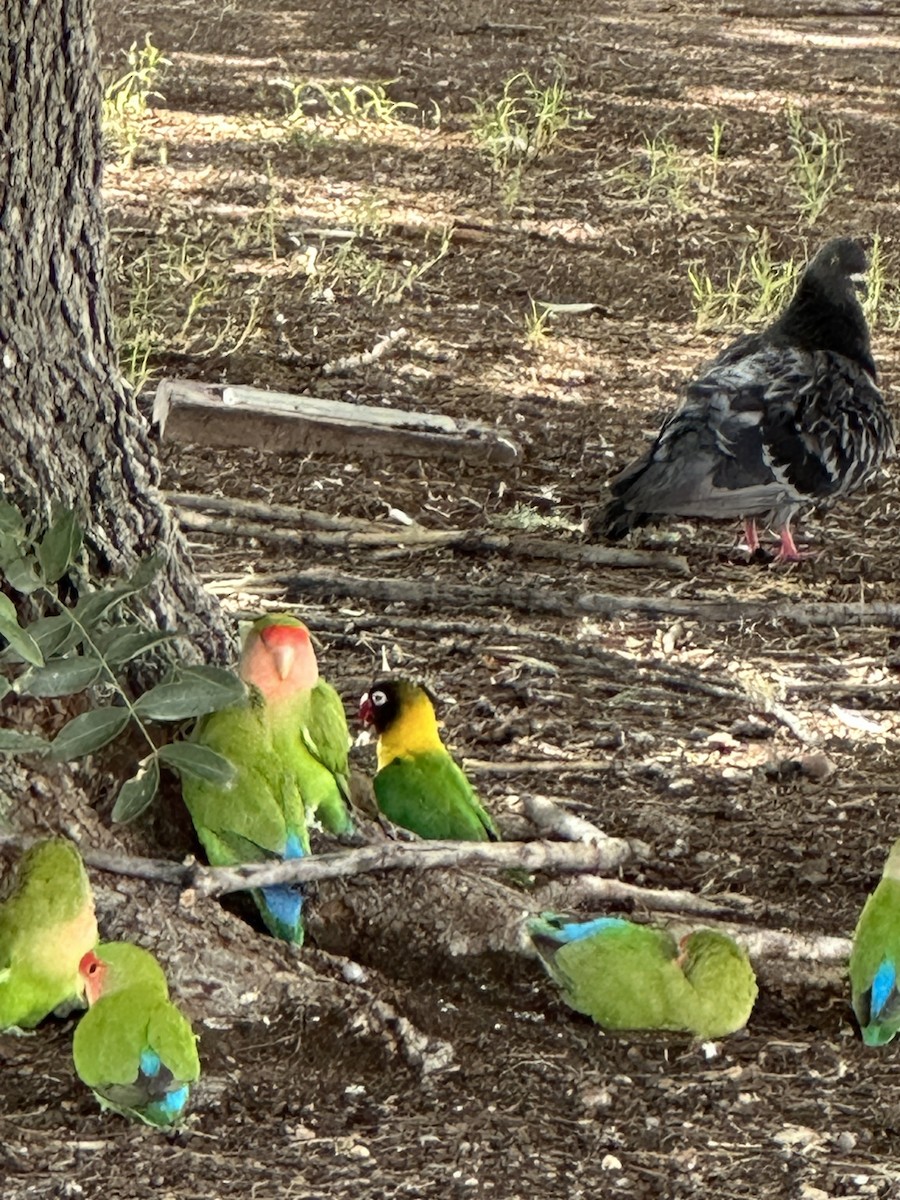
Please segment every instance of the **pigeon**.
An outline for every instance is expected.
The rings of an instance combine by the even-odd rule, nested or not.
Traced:
[[[650,448],[611,481],[612,500],[589,520],[589,531],[616,542],[633,528],[666,516],[743,520],[745,537],[752,555],[760,546],[756,520],[763,517],[781,536],[776,560],[789,563],[800,558],[791,530],[791,521],[801,508],[858,490],[895,451],[894,425],[877,380],[866,320],[856,292],[868,264],[861,243],[847,237],[830,240],[808,265],[786,310],[762,332],[744,335],[725,349],[688,385],[682,405],[667,418]]]

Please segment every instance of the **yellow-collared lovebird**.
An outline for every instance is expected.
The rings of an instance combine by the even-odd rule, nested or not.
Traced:
[[[892,846],[883,870],[882,878],[864,905],[855,930],[849,963],[852,1003],[864,1042],[871,1046],[883,1045],[891,1041],[900,1029],[900,997],[897,974],[900,963],[900,839]]]
[[[91,887],[78,849],[66,839],[54,838],[36,843],[20,859],[0,907],[0,1028],[32,1028],[55,1009],[82,996],[84,987],[79,972],[79,961],[99,941]]]
[[[76,1028],[73,1045],[74,1066],[81,1080],[93,1090],[102,1107],[156,1126],[171,1126],[180,1120],[188,1100],[190,1085],[200,1077],[200,1067],[195,1036],[187,1019],[170,1000],[167,981],[158,961],[148,951],[127,942],[103,943],[83,957],[80,967],[90,1008]]]
[[[689,934],[679,945],[667,930],[653,926],[639,925],[620,918],[604,917],[583,921],[545,913],[528,922],[528,932],[550,976],[560,985],[566,1003],[610,1031],[659,1030],[688,1032],[705,1039],[722,1037],[743,1028],[750,1015],[757,993],[756,978],[746,952],[724,933],[703,929]]]
[[[483,841],[500,838],[496,826],[461,769],[447,751],[441,739],[432,701],[424,686],[397,677],[379,680],[361,697],[359,715],[363,723],[373,726],[377,734],[377,772],[373,781],[375,795],[379,808],[390,821],[414,832],[422,838]]]

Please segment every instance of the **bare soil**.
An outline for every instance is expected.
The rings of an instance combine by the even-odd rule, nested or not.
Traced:
[[[170,311],[184,316],[201,286],[200,313],[152,348],[151,371],[471,417],[510,430],[524,449],[516,469],[396,458],[362,461],[160,444],[165,486],[394,523],[394,508],[426,527],[527,534],[574,544],[611,471],[640,449],[690,372],[731,334],[696,330],[686,266],[695,262],[722,282],[755,231],[767,230],[775,257],[802,259],[832,234],[880,235],[889,267],[900,265],[898,201],[900,4],[633,0],[629,3],[357,3],[99,3],[99,29],[107,64],[147,31],[172,62],[133,165],[112,164],[106,176],[122,310],[129,306],[127,263],[164,245],[187,246],[185,263],[166,280]],[[5,1196],[164,1197],[564,1197],[900,1197],[900,1126],[895,1047],[864,1049],[838,972],[768,970],[748,1030],[708,1053],[682,1037],[610,1038],[565,1008],[532,960],[498,951],[453,956],[449,932],[488,893],[464,876],[450,908],[413,877],[318,888],[310,949],[295,957],[223,913],[209,932],[246,947],[247,1019],[221,1014],[187,967],[169,973],[200,1033],[204,1075],[187,1128],[168,1137],[102,1114],[71,1072],[69,1020],[1,1045],[0,1160]],[[900,493],[894,473],[861,496],[809,517],[802,529],[819,556],[791,570],[742,561],[730,526],[675,524],[637,540],[685,556],[687,574],[443,549],[361,552],[196,535],[196,563],[236,612],[289,601],[322,639],[321,665],[352,709],[382,661],[426,680],[443,701],[448,736],[508,835],[523,828],[516,797],[547,793],[614,835],[645,839],[652,853],[622,875],[638,885],[757,897],[759,923],[846,937],[897,833],[898,635],[889,628],[790,621],[573,615],[565,605],[590,592],[702,601],[900,603],[895,532]],[[559,69],[582,116],[524,170],[515,195],[472,140],[472,98],[494,95],[521,70],[546,84]],[[799,218],[784,109],[789,102],[847,138],[845,182],[812,229]],[[338,954],[356,961],[396,1012],[395,1038],[323,1001],[265,1003],[275,978],[309,963],[341,984]],[[339,121],[321,106],[286,128],[284,80],[387,82],[391,98],[419,106],[399,124]],[[643,146],[662,132],[693,165],[682,195],[623,188],[621,169],[649,170]],[[152,909],[172,896],[133,889],[103,895],[106,931],[178,939]],[[394,282],[435,255],[448,228],[448,252],[392,301],[373,297],[373,275],[334,271],[340,231],[358,231],[358,248]],[[157,819],[108,843],[178,857],[194,847],[183,821]],[[416,580],[425,586],[418,604],[371,601],[339,582],[344,577]],[[554,321],[536,344],[525,338],[531,300],[598,305]],[[447,1068],[423,1071],[408,1053],[400,1020],[454,1054]],[[403,326],[408,333],[378,362],[333,375],[322,370]],[[895,334],[876,324],[875,351],[889,395],[899,372]],[[332,569],[338,581],[303,595],[283,579],[314,565]],[[824,781],[804,772],[801,729],[837,769]],[[514,588],[559,598],[559,614],[503,602]],[[447,584],[493,589],[493,604],[447,603]],[[707,150],[714,121],[724,124],[720,161],[711,178]],[[97,829],[106,828],[111,797],[96,797]]]

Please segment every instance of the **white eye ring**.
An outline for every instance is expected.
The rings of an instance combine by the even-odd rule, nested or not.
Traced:
[[[370,697],[371,703],[377,707],[383,706],[387,701],[387,696],[383,691],[379,690],[371,693]]]

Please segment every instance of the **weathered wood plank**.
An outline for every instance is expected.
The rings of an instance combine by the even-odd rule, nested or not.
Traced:
[[[247,387],[165,379],[157,386],[152,419],[164,437],[177,442],[190,442],[213,447],[253,446],[288,453],[339,453],[478,460],[507,465],[518,460],[521,450],[506,431],[444,415],[369,406]]]

